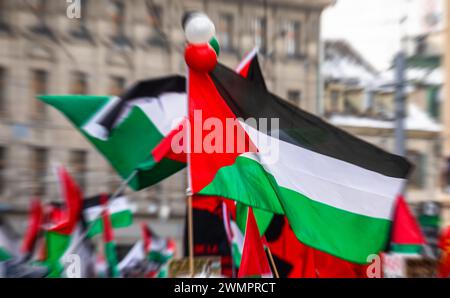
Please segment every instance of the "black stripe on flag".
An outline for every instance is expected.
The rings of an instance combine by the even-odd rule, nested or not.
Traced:
[[[156,79],[147,80],[138,82],[129,89],[124,92],[124,94],[120,96],[120,100],[110,112],[97,122],[109,132],[111,131],[124,108],[128,102],[141,98],[157,97],[164,93],[174,92],[179,93],[186,93],[186,82],[185,78],[179,75],[172,76]]]
[[[210,75],[218,91],[237,117],[245,119],[252,118],[267,118],[270,126],[270,118],[279,118],[279,138],[294,145],[331,157],[335,158],[390,177],[406,178],[411,169],[411,165],[405,158],[389,153],[338,128],[311,114],[304,111],[238,75],[232,70],[218,63]],[[269,127],[269,135],[272,132]]]

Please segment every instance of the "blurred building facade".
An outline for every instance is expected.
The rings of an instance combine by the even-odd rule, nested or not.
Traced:
[[[395,152],[395,81],[393,69],[383,72],[378,71],[348,43],[342,40],[330,40],[325,42],[325,55],[323,68],[325,85],[324,98],[324,115],[331,123],[340,127],[355,135],[391,152]],[[418,55],[412,55],[409,60],[406,75],[408,82],[406,89],[406,115],[405,119],[406,139],[406,157],[414,164],[414,169],[410,177],[406,193],[406,200],[414,207],[418,207],[424,202],[441,200],[441,166],[442,128],[439,115],[441,108],[439,104],[440,91],[443,81],[439,74],[435,74],[440,66],[436,59],[426,59],[434,62],[425,63]],[[448,210],[441,215],[448,218]]]
[[[67,13],[70,2],[55,0],[0,0],[0,205],[9,211],[19,231],[25,227],[24,216],[31,197],[38,196],[47,201],[58,199],[55,177],[52,173],[52,164],[59,163],[66,165],[83,188],[86,196],[115,189],[120,181],[108,164],[58,112],[36,100],[36,94],[119,94],[128,86],[139,79],[185,72],[183,54],[184,38],[180,23],[183,13],[193,10],[202,10],[210,16],[216,25],[217,37],[221,44],[221,61],[231,67],[235,67],[245,54],[257,44],[262,55],[262,64],[269,88],[275,93],[309,111],[318,112],[322,87],[319,72],[321,59],[320,36],[320,17],[322,11],[332,0],[267,0],[237,1],[215,0],[89,0],[80,1],[81,18],[69,18]],[[138,220],[152,218],[154,229],[181,240],[183,232],[184,211],[185,173],[180,173],[151,188],[130,195],[137,208]],[[131,244],[139,234],[139,224],[128,230],[118,231],[118,239]]]

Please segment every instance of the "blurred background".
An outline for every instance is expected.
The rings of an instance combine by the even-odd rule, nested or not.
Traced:
[[[271,91],[301,108],[318,115],[349,132],[389,151],[405,155],[415,166],[406,193],[406,199],[418,217],[433,246],[440,227],[450,224],[450,89],[447,85],[450,69],[450,32],[447,26],[450,16],[446,11],[449,0],[253,0],[249,1],[225,0],[76,0],[70,1],[48,0],[0,0],[0,237],[19,237],[25,228],[30,198],[38,197],[47,202],[60,200],[52,167],[56,163],[64,164],[81,185],[87,197],[102,191],[114,191],[120,183],[119,178],[105,160],[59,113],[36,99],[37,94],[84,94],[117,95],[137,80],[185,72],[183,53],[184,39],[180,19],[186,11],[201,10],[208,14],[216,25],[217,37],[221,45],[220,61],[233,68],[254,46],[258,46],[264,75]],[[184,172],[173,176],[162,183],[140,192],[127,192],[134,205],[136,221],[148,221],[160,235],[174,237],[181,248],[184,230],[186,177]],[[120,249],[125,252],[139,236],[139,225],[116,231]]]

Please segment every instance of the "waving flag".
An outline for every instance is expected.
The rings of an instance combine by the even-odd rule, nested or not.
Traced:
[[[127,197],[122,196],[111,200],[108,199],[107,204],[108,212],[110,215],[112,227],[115,229],[128,227],[132,224],[133,220],[132,210],[131,206]],[[90,198],[83,200],[83,215],[88,225],[89,229],[88,236],[91,237],[102,233],[104,229],[102,217],[101,216],[103,208],[101,201],[102,196],[98,196]]]
[[[57,169],[57,173],[60,183],[61,194],[65,201],[65,209],[53,207],[51,214],[51,225],[47,230],[45,234],[46,259],[45,262],[50,268],[50,277],[56,277],[61,275],[64,268],[61,259],[69,248],[73,242],[77,242],[81,233],[80,230],[79,221],[81,213],[82,197],[81,193],[77,185],[64,168],[60,166]]]
[[[81,95],[44,95],[37,97],[42,101],[54,107],[67,117],[78,130],[95,146],[122,178],[127,179],[136,169],[137,175],[129,181],[129,186],[135,190],[139,190],[148,187],[181,170],[186,166],[186,154],[176,154],[172,152],[170,144],[173,135],[182,127],[182,121],[187,116],[186,89],[186,82],[184,77],[176,75],[170,77],[141,81],[137,83],[119,97],[109,96]],[[243,61],[238,68],[238,72],[261,84],[265,87],[258,64],[255,59],[257,51],[253,51]]]
[[[184,163],[168,158],[164,158],[156,162],[152,154],[154,147],[186,116],[185,78],[178,76],[173,76],[165,78],[143,81],[139,82],[124,93],[121,97],[70,95],[48,95],[40,96],[39,99],[54,107],[65,115],[72,123],[103,155],[122,178],[126,179],[137,169],[137,175],[129,181],[129,186],[135,190],[141,189],[158,182],[185,167]]]
[[[31,202],[31,206],[30,210],[29,217],[28,227],[25,234],[21,249],[22,254],[26,255],[31,256],[36,245],[37,240],[42,227],[43,221],[43,209],[40,200],[36,199]]]
[[[166,274],[167,269],[166,267],[168,263],[173,257],[175,253],[175,242],[171,239],[163,238],[156,236],[148,226],[144,222],[142,225],[142,233],[144,250],[148,260],[149,264],[149,270],[147,274],[148,277],[167,277]]]
[[[297,238],[306,244],[352,262],[366,263],[369,255],[383,250],[387,245],[395,199],[403,187],[411,166],[404,158],[388,153],[377,147],[359,139],[293,106],[236,74],[222,65],[217,65],[210,74],[189,70],[189,111],[191,148],[190,159],[191,186],[193,193],[226,197],[251,206],[287,216]],[[244,150],[223,151],[219,153],[201,151],[206,136],[195,134],[199,129],[202,134],[206,119],[218,119],[222,124],[223,131],[215,131],[216,135],[226,136],[226,119],[278,119],[278,126],[264,131],[261,127],[248,125],[242,122],[237,125],[233,139],[226,139],[227,143],[240,141]]]
[[[118,262],[115,242],[114,238],[114,234],[110,216],[108,208],[108,204],[107,195],[101,195],[102,208],[103,207],[101,216],[103,223],[103,231],[104,251],[106,258],[108,266],[108,277],[120,277],[120,272],[118,266]]]
[[[425,242],[424,236],[417,221],[414,216],[411,212],[403,196],[402,195],[397,198],[392,230],[391,244],[391,248],[393,252],[402,253],[420,253]]]

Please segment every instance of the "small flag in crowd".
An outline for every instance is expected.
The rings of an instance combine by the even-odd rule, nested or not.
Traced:
[[[107,204],[108,212],[110,215],[112,227],[115,229],[129,227],[133,222],[133,214],[131,205],[127,197],[123,196],[110,200],[108,195],[107,197]],[[88,236],[91,237],[103,233],[103,221],[101,216],[103,208],[101,202],[102,195],[83,200],[83,215],[88,225],[89,229]]]
[[[50,226],[45,233],[45,263],[50,267],[50,277],[60,277],[63,272],[64,267],[61,259],[72,243],[78,241],[79,231],[76,229],[80,229],[79,222],[81,213],[82,199],[82,195],[80,190],[74,181],[63,167],[60,166],[56,169],[61,191],[61,196],[65,201],[65,205],[62,209],[53,205],[50,216]]]
[[[425,240],[424,236],[416,219],[410,210],[403,196],[401,194],[397,199],[393,223],[391,241],[391,251],[398,253],[413,253],[417,254],[421,252],[424,244],[425,244]]]
[[[142,231],[143,245],[145,254],[150,266],[150,270],[146,273],[148,277],[167,277],[166,267],[169,261],[174,257],[175,251],[175,242],[171,239],[163,238],[156,236],[150,228],[144,223],[142,225]]]
[[[104,251],[106,259],[108,266],[108,277],[119,277],[120,273],[118,267],[118,261],[115,242],[114,237],[114,233],[109,212],[107,194],[101,195],[102,212],[101,216],[103,224],[103,231]]]

